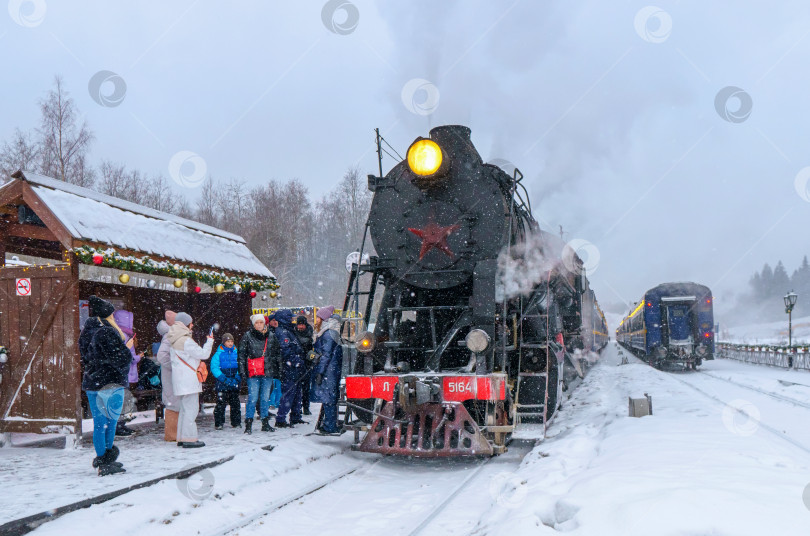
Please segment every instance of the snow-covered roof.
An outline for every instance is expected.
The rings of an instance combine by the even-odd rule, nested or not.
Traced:
[[[27,181],[37,195],[74,238],[91,242],[116,246],[151,255],[180,260],[185,262],[264,277],[274,277],[268,268],[261,263],[247,247],[242,237],[208,226],[50,178],[25,171],[21,177]]]

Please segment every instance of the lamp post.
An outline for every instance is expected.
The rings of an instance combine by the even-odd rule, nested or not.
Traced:
[[[792,291],[785,295],[784,298],[785,308],[786,312],[789,316],[789,355],[788,360],[789,368],[792,368],[793,363],[792,346],[792,311],[796,303],[797,299],[797,295]]]

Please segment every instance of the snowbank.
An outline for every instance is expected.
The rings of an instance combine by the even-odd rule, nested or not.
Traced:
[[[556,534],[560,532],[598,536],[673,535],[759,536],[763,534],[810,535],[810,506],[803,503],[802,494],[810,482],[810,455],[769,433],[753,421],[703,396],[677,381],[695,382],[696,374],[663,373],[630,358],[631,364],[620,367],[614,343],[605,352],[604,361],[591,372],[549,432],[550,437],[526,458],[513,479],[519,484],[504,491],[509,499],[495,505],[482,519],[481,534]],[[627,396],[639,397],[646,391],[653,396],[654,416],[637,419],[628,417]],[[808,415],[808,410],[772,411],[757,399],[772,426],[785,428],[793,415]],[[740,396],[734,385],[726,394],[717,383],[700,387],[719,396]],[[790,433],[800,433],[795,425]],[[749,367],[755,375],[758,367]]]

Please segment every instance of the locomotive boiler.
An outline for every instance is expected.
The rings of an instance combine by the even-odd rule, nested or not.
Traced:
[[[368,298],[362,320],[346,318],[344,324],[360,323],[348,352],[344,402],[350,414],[345,423],[355,428],[358,451],[419,456],[493,455],[503,452],[514,429],[520,422],[533,421],[547,425],[560,405],[564,390],[573,387],[586,371],[596,352],[606,344],[606,326],[579,257],[557,237],[540,229],[523,197],[520,171],[510,175],[498,166],[484,163],[471,140],[469,127],[443,126],[432,129],[428,138],[417,138],[408,149],[406,158],[384,176],[368,176],[373,198],[367,224],[375,254],[360,265],[353,265],[343,310],[357,309],[361,295]],[[364,274],[372,280],[361,287],[359,280]],[[374,330],[364,332],[362,327],[371,325]]]

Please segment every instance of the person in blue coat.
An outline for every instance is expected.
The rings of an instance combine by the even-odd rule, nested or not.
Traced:
[[[321,356],[313,373],[315,377],[315,397],[322,402],[318,428],[321,433],[328,434],[335,434],[341,432],[337,421],[338,417],[337,404],[339,397],[339,386],[342,373],[342,347],[340,343],[340,316],[333,313],[334,307],[319,308],[316,318],[315,330],[317,334],[313,349]]]
[[[278,325],[273,332],[280,346],[280,376],[282,393],[276,418],[276,427],[284,428],[306,423],[302,418],[302,389],[301,385],[306,373],[305,358],[303,349],[295,333],[292,310],[283,309],[276,312],[274,317]],[[290,422],[286,422],[288,413],[290,414]]]
[[[225,418],[225,412],[226,406],[230,405],[230,423],[233,428],[241,427],[241,409],[239,395],[241,378],[239,374],[238,357],[237,349],[234,345],[234,337],[229,333],[225,333],[222,338],[222,343],[214,354],[211,363],[211,372],[216,379],[217,402],[214,410],[215,430],[223,429]]]

